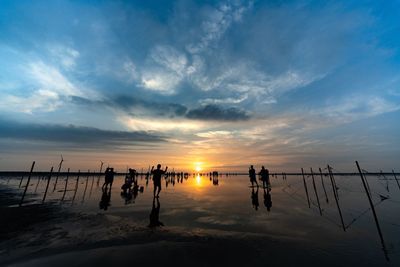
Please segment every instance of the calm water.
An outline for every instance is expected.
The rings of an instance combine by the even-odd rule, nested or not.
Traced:
[[[400,190],[392,177],[367,177],[384,239],[384,245],[382,245],[362,182],[358,176],[335,176],[338,192],[338,200],[343,216],[345,231],[341,222],[329,177],[323,176],[325,191],[319,174],[314,177],[322,214],[321,216],[311,176],[306,178],[311,207],[309,209],[302,176],[287,176],[285,181],[281,176],[271,178],[272,189],[269,195],[263,188],[251,188],[248,176],[219,176],[218,181],[206,176],[196,175],[185,179],[163,180],[159,202],[160,206],[159,219],[167,228],[181,229],[183,231],[215,231],[223,233],[240,233],[263,234],[282,240],[296,240],[314,244],[319,249],[309,253],[318,257],[334,258],[339,254],[345,262],[347,258],[362,257],[373,265],[400,266],[400,207]],[[58,203],[62,208],[81,213],[103,213],[126,218],[140,226],[147,226],[149,222],[149,215],[153,207],[153,185],[151,179],[147,185],[144,177],[138,177],[139,185],[144,187],[144,191],[131,198],[121,195],[122,176],[116,176],[113,186],[109,203],[101,188],[103,176],[98,187],[97,183],[98,177],[80,177],[76,194],[75,189],[77,178],[72,176],[68,178],[67,190],[63,199],[66,177],[59,178],[57,187],[54,192],[54,177],[50,184],[46,202]],[[41,202],[47,181],[32,177],[24,205]],[[19,180],[3,178],[1,184],[14,188],[18,188]],[[385,260],[385,253],[390,261]]]

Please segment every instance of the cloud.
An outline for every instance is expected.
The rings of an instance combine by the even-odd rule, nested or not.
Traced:
[[[78,51],[72,48],[68,47],[58,44],[54,44],[49,46],[49,50],[51,57],[55,59],[59,62],[61,66],[67,70],[71,70],[75,67],[76,63],[76,60],[79,58],[80,54]]]
[[[242,4],[240,0],[235,2],[225,2],[221,4],[217,8],[213,8],[207,11],[206,19],[201,23],[200,35],[199,40],[193,43],[187,44],[186,49],[192,54],[196,54],[208,48],[212,44],[218,41],[221,37],[231,25],[233,22],[238,22],[242,19],[243,13],[247,10],[252,7],[252,1],[248,2],[248,4]]]
[[[24,123],[19,123],[3,119],[0,118],[0,138],[16,140],[49,143],[54,143],[60,145],[67,144],[70,146],[74,146],[84,148],[91,148],[107,146],[113,146],[115,147],[127,145],[126,146],[142,143],[164,142],[165,140],[163,136],[143,131],[117,131],[103,130],[95,128],[70,125],[42,124]]]
[[[371,96],[354,95],[345,99],[334,101],[334,103],[323,108],[318,112],[312,112],[316,114],[329,117],[331,119],[335,119],[337,123],[346,123],[351,122],[365,118],[373,117],[382,114],[396,111],[400,110],[400,104],[388,100],[383,97],[371,95]]]
[[[148,116],[150,115],[154,115],[162,117],[181,117],[187,112],[187,107],[181,104],[173,103],[168,103],[158,102],[146,100],[140,98],[128,96],[119,96],[107,101],[107,104],[115,108],[124,110],[131,114],[139,113],[143,113]]]
[[[216,105],[210,105],[206,105],[198,108],[190,110],[186,115],[187,118],[192,119],[209,121],[241,121],[250,119],[250,115],[246,112],[240,109],[234,107],[226,108],[222,108]]]

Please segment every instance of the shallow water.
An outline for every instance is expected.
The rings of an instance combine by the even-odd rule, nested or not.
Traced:
[[[121,187],[125,177],[116,176],[110,195],[104,194],[101,188],[103,177],[81,176],[77,184],[77,177],[69,176],[65,193],[66,177],[60,177],[54,191],[54,178],[51,180],[45,202],[57,204],[64,209],[75,212],[91,214],[95,212],[124,218],[146,228],[150,224],[149,216],[153,208],[157,208],[159,202],[159,220],[167,229],[172,228],[184,231],[265,235],[281,240],[293,240],[314,248],[308,252],[311,257],[323,258],[328,260],[340,257],[342,263],[359,258],[370,265],[400,266],[400,191],[395,181],[390,177],[367,176],[384,243],[382,244],[362,182],[358,176],[335,176],[338,189],[338,201],[343,217],[345,232],[341,222],[330,179],[326,176],[315,175],[316,193],[313,186],[312,177],[306,176],[307,188],[310,200],[309,208],[302,176],[289,176],[284,180],[281,176],[271,178],[272,189],[270,193],[262,188],[250,187],[248,176],[221,176],[216,180],[206,176],[195,175],[187,178],[169,178],[163,181],[160,198],[153,201],[153,185],[150,179],[147,184],[145,177],[138,176],[139,186],[144,186],[144,191],[131,198],[121,195]],[[42,202],[47,181],[33,176],[25,198],[24,205]],[[18,188],[20,178],[2,178],[1,185]],[[19,189],[18,193],[22,194],[23,189]],[[318,199],[322,214],[318,206]],[[78,188],[75,193],[76,184]]]

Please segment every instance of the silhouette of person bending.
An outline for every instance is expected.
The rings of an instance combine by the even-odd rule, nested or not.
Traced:
[[[250,181],[253,187],[255,182],[255,184],[256,184],[258,188],[258,184],[256,180],[256,173],[254,168],[252,164],[249,169],[249,175]]]
[[[149,218],[150,218],[150,222],[148,226],[148,227],[152,228],[161,226],[165,226],[164,225],[161,221],[160,223],[159,219],[160,205],[159,198],[156,198],[154,196],[153,200],[152,209]],[[155,204],[156,199],[157,199],[157,207]]]
[[[153,197],[159,197],[159,194],[161,190],[161,179],[163,174],[165,174],[168,168],[168,166],[167,165],[165,170],[161,170],[161,164],[158,164],[156,170],[154,170],[154,166],[152,167],[151,172],[153,175],[153,180],[154,186]],[[157,188],[158,189],[157,196],[156,194]]]

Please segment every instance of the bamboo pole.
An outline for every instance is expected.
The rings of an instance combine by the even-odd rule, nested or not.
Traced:
[[[390,261],[389,260],[383,236],[379,223],[375,209],[375,208],[372,201],[371,194],[370,190],[368,190],[369,188],[368,183],[363,174],[359,165],[358,161],[355,161],[356,164],[362,181],[364,188],[366,192],[367,197],[372,210],[374,219],[376,224],[377,229],[385,256],[386,260]]]
[[[24,175],[22,175],[21,178],[19,185],[19,188],[21,188],[22,182],[24,178]]]
[[[104,162],[101,161],[100,170],[99,169],[99,174],[97,182],[97,188],[99,185],[100,179],[102,172],[102,170]]]
[[[80,172],[80,170],[78,170],[78,173],[75,186],[74,194],[72,200],[71,205],[73,205],[75,199],[79,184]]]
[[[42,204],[44,203],[46,198],[49,185],[53,170],[53,167],[51,167],[50,174],[49,174],[46,188],[42,202]]]
[[[33,170],[35,165],[35,161],[33,161],[31,167],[30,172],[29,174],[27,183],[24,189],[24,191],[22,197],[20,201],[19,206],[21,206],[25,197],[25,195],[27,191],[30,181]],[[23,179],[22,177],[21,181],[22,183],[22,179]]]
[[[61,156],[61,161],[60,161],[57,173],[56,180],[54,185],[53,192],[55,191],[58,180],[58,179],[62,165],[63,161],[64,161],[62,155]]]
[[[66,179],[64,190],[63,197],[62,195],[61,203],[64,199],[66,194],[68,183],[70,168],[68,168]]]
[[[84,194],[82,200],[82,204],[84,201],[87,189],[88,184],[89,174],[88,174],[86,178],[86,182],[84,192]]]
[[[328,164],[327,166],[329,175],[331,183],[334,196],[337,207],[340,217],[342,226],[344,231],[346,231],[346,228],[344,222],[343,217],[339,203],[339,200],[337,194],[336,187],[334,182],[333,175],[331,171],[331,168]]]
[[[316,197],[319,210],[321,217],[322,215],[322,210],[321,210],[319,198],[318,193],[316,187],[314,176],[312,168],[310,168],[311,174],[313,185],[313,186],[315,193]]]
[[[38,180],[36,185],[34,193],[35,192],[36,194],[38,187],[38,186],[41,180],[41,178],[38,174],[37,179]]]
[[[321,168],[319,168],[320,175],[321,179],[322,185],[324,192],[326,200],[326,203],[329,203],[329,200],[327,194],[326,189],[324,184],[323,175]]]
[[[93,174],[92,179],[91,186],[89,196],[89,200],[91,197],[93,188],[94,180],[94,176]],[[88,170],[88,174],[90,171],[91,170]]]
[[[307,198],[309,208],[311,208],[310,203],[308,191],[306,182],[304,173],[303,168],[301,168],[303,179],[305,190]]]

